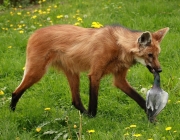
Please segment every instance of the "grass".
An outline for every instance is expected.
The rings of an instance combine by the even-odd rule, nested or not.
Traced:
[[[0,98],[0,139],[5,140],[37,140],[62,139],[80,139],[77,133],[81,133],[81,139],[90,140],[119,140],[123,139],[128,140],[134,140],[138,139],[143,140],[161,140],[180,139],[180,133],[179,127],[180,117],[180,75],[179,71],[180,57],[179,59],[180,50],[179,35],[180,29],[179,25],[180,3],[174,0],[157,0],[153,2],[149,0],[145,1],[108,0],[90,1],[74,0],[62,1],[55,0],[49,2],[45,1],[38,5],[25,7],[20,6],[17,8],[10,8],[0,12],[0,89],[1,93]],[[107,76],[102,79],[99,92],[98,115],[94,118],[89,118],[80,114],[71,104],[71,97],[69,87],[66,79],[64,75],[51,69],[39,83],[28,89],[19,102],[15,112],[11,112],[9,109],[11,94],[20,82],[23,74],[23,69],[25,62],[25,53],[27,41],[29,37],[36,29],[53,24],[74,24],[84,27],[91,27],[93,22],[98,22],[103,25],[118,23],[131,29],[156,31],[161,28],[170,27],[170,31],[166,36],[161,44],[162,51],[159,58],[162,66],[163,71],[161,77],[162,88],[169,93],[169,101],[165,109],[157,116],[158,122],[154,124],[149,123],[145,114],[139,106],[122,92],[112,86],[112,76]],[[153,82],[153,77],[144,66],[138,64],[130,69],[127,79],[136,90],[144,97],[146,96],[141,92],[142,88],[150,88]],[[81,85],[80,89],[83,102],[87,109],[88,101],[88,84],[87,72],[81,75]]]

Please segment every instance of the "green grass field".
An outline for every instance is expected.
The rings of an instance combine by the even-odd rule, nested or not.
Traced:
[[[149,0],[145,1],[135,0],[130,1],[124,0],[94,0],[90,1],[76,0],[60,0],[43,1],[38,5],[25,7],[20,5],[16,8],[10,8],[0,12],[0,140],[43,140],[68,139],[74,140],[78,139],[87,140],[169,140],[176,140],[180,139],[180,77],[179,69],[180,59],[180,44],[179,40],[180,26],[179,27],[180,19],[180,3],[175,0],[159,0],[153,1]],[[71,105],[71,95],[68,83],[64,75],[52,69],[50,69],[40,82],[28,89],[18,103],[17,108],[15,112],[11,112],[9,108],[11,94],[21,81],[23,73],[23,69],[25,62],[25,53],[27,41],[30,35],[37,29],[46,26],[56,24],[73,24],[84,27],[91,27],[93,22],[98,22],[104,26],[110,24],[120,24],[131,29],[147,31],[154,31],[168,26],[170,30],[164,39],[161,44],[162,51],[159,57],[162,66],[161,81],[162,88],[169,93],[169,100],[165,109],[158,115],[156,124],[153,124],[148,121],[145,113],[139,106],[122,92],[112,85],[112,75],[107,76],[102,79],[99,92],[98,112],[96,118],[90,118],[86,116],[81,116],[77,110]],[[149,89],[153,82],[153,75],[143,66],[139,64],[130,69],[127,79],[136,90],[145,98],[145,94],[140,91],[143,88]],[[87,73],[82,73],[81,78],[80,92],[82,100],[87,109],[88,101],[89,82],[87,77]]]

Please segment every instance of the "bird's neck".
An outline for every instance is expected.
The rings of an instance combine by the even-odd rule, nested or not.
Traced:
[[[154,76],[154,82],[153,86],[156,87],[160,87],[160,77],[159,73],[156,73],[155,71]]]

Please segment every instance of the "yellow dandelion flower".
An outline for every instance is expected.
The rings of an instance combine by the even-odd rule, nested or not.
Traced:
[[[21,68],[24,70],[25,70],[25,67]]]
[[[18,25],[18,28],[22,28],[22,25]]]
[[[15,25],[11,24],[10,23],[10,27],[13,27]]]
[[[29,13],[31,12],[26,12],[27,15],[31,14]]]
[[[54,21],[51,20],[48,22],[52,23]]]
[[[78,26],[81,24],[78,22],[77,22],[73,25]]]
[[[47,111],[50,111],[50,108],[46,108],[43,110]]]
[[[124,134],[124,136],[128,136],[130,134],[128,132]]]
[[[33,12],[34,12],[34,13],[38,11],[36,8]]]
[[[14,15],[14,14],[11,10],[10,15]]]
[[[13,46],[8,46],[9,49],[13,48],[11,47]]]
[[[47,0],[42,0],[42,2],[45,2]]]
[[[135,128],[137,126],[133,124],[134,125],[130,125],[130,128]]]
[[[72,126],[75,128],[77,128],[77,125]]]
[[[166,129],[164,130],[168,131],[172,129],[172,127],[166,127]]]
[[[39,128],[36,128],[36,132],[40,132],[41,131],[41,127],[37,127]]]
[[[42,10],[38,10],[39,14],[42,14]]]
[[[130,127],[126,127],[125,130],[131,129],[130,128]]]
[[[50,12],[52,10],[48,8],[47,11]]]
[[[147,139],[150,140],[154,140],[151,138]]]
[[[2,29],[7,31],[9,29],[7,28],[2,28]]]
[[[17,15],[21,15],[21,12],[18,12]]]
[[[63,15],[58,15],[57,17],[58,19],[63,18]]]
[[[98,22],[92,22],[92,23],[91,27],[96,28],[100,28],[104,26]]]
[[[57,5],[54,5],[54,8],[57,8]]]
[[[178,104],[179,102],[180,104],[180,101],[175,102]]]
[[[0,91],[0,95],[4,95],[4,93],[1,89]]]
[[[77,16],[77,21],[82,22],[82,18],[78,17]]]
[[[137,137],[143,136],[140,134],[135,134],[132,136]]]
[[[38,17],[35,15],[30,18],[35,19]]]
[[[90,130],[86,131],[90,134],[90,133],[94,133],[96,131],[94,130]]]
[[[21,34],[23,34],[25,32],[22,30],[18,32]]]

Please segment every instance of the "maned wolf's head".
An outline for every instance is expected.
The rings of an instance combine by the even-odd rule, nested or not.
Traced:
[[[138,39],[139,50],[135,57],[136,61],[141,63],[146,66],[149,70],[151,72],[155,71],[160,72],[162,71],[158,58],[158,56],[160,52],[160,42],[161,42],[163,38],[166,34],[168,32],[169,28],[167,27],[168,28],[161,29],[153,33],[148,32],[143,32],[139,38]]]

